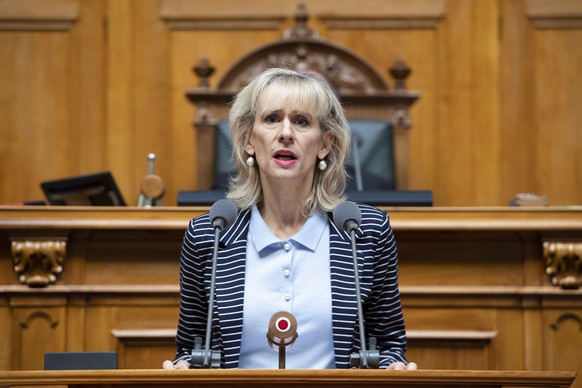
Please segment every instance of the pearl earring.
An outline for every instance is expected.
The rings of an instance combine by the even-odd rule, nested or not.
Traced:
[[[321,171],[325,171],[327,167],[327,163],[322,159],[322,161],[321,159],[318,165],[319,170]]]
[[[250,168],[254,167],[255,163],[255,159],[251,156],[249,156],[246,161],[246,165]]]

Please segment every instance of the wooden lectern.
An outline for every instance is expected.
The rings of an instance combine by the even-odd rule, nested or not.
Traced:
[[[494,371],[490,370],[472,371],[419,370],[413,371],[357,370],[211,370],[133,370],[73,371],[22,371],[0,372],[0,387],[39,386],[48,385],[64,387],[117,387],[140,386],[170,387],[174,388],[195,386],[212,387],[262,387],[277,386],[278,388],[326,386],[341,387],[373,387],[381,386],[415,388],[486,387],[570,387],[576,375],[576,372],[536,372],[514,371]]]

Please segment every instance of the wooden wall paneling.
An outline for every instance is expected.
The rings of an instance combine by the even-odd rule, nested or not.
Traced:
[[[582,43],[582,3],[577,1],[563,0],[551,1],[527,0],[525,5],[527,17],[534,27],[533,35],[535,51],[534,58],[536,65],[533,81],[535,85],[535,120],[538,133],[538,143],[535,149],[538,166],[536,189],[542,194],[548,195],[550,204],[578,204],[582,199],[582,187],[579,180],[582,175],[580,151],[582,147],[582,137],[580,133],[580,124],[582,120],[582,113],[576,106],[581,97],[582,77],[579,70],[582,65],[582,55],[578,49]]]
[[[147,291],[132,296],[128,294],[124,298],[106,297],[101,298],[96,303],[109,306],[111,317],[110,337],[111,349],[119,350],[119,357],[120,368],[160,368],[163,361],[167,359],[173,359],[176,350],[175,341],[175,336],[178,319],[178,311],[179,299],[176,294],[177,288],[173,287],[173,291],[162,295],[152,292],[149,296]],[[147,290],[147,286],[142,289]]]
[[[533,308],[529,308],[523,311],[524,333],[523,332],[524,341],[524,361],[525,367],[529,370],[543,370],[544,358],[545,351],[543,342],[538,339],[544,338],[543,329],[543,314],[541,310]],[[530,302],[530,307],[535,307]]]
[[[495,351],[495,362],[494,369],[517,370],[521,370],[525,369],[525,357],[526,341],[531,340],[524,338],[524,320],[523,313],[520,309],[521,300],[517,294],[513,301],[517,305],[512,309],[505,308],[498,306],[495,316],[495,325],[498,335],[495,340],[498,345]]]
[[[12,321],[12,342],[12,358],[9,370],[32,370],[37,369],[41,371],[44,367],[44,353],[51,351],[65,351],[66,321],[64,301],[59,299],[41,298],[34,301],[37,305],[29,305],[31,300],[23,300],[22,306],[15,307],[19,304],[19,299],[14,297],[11,317]]]
[[[85,333],[89,331],[87,325],[93,329],[91,321],[87,321],[86,316],[87,301],[83,296],[77,295],[69,295],[66,310],[66,338],[64,351],[71,352],[81,352],[85,350],[85,341],[84,339]]]
[[[133,140],[134,153],[133,170],[137,177],[137,187],[129,190],[129,203],[135,203],[141,181],[147,174],[147,155],[152,152],[157,155],[156,174],[163,178],[170,192],[165,199],[165,203],[175,205],[177,200],[172,195],[173,189],[171,156],[172,152],[171,137],[170,81],[171,77],[168,29],[159,15],[160,1],[152,0],[145,3],[141,2],[134,2],[134,43],[133,47],[134,63],[134,87],[135,121],[136,135]],[[174,166],[179,169],[179,163]]]
[[[3,183],[1,196],[3,201],[14,202],[44,198],[39,186],[40,181],[91,172],[104,167],[104,103],[103,40],[101,1],[67,1],[63,0],[33,1],[26,2],[5,1],[0,18],[0,48],[3,60],[0,62],[4,95],[1,99],[7,101],[7,109],[0,118],[3,125],[3,138],[8,139],[2,154],[2,171],[0,177]]]
[[[496,310],[492,308],[475,308],[470,306],[453,308],[446,300],[433,300],[429,307],[418,305],[416,299],[410,299],[405,304],[403,300],[406,326],[411,338],[407,358],[418,363],[424,369],[486,369],[493,368],[494,356],[499,352],[494,350],[494,341],[497,335],[496,318]],[[417,300],[422,303],[428,302]]]
[[[561,308],[549,309],[543,312],[544,348],[544,368],[547,370],[582,370],[582,340],[579,335],[582,331],[582,310],[579,305],[568,308]],[[582,387],[582,381],[577,379],[571,387]]]
[[[94,302],[85,308],[85,319],[87,323],[85,327],[84,340],[84,351],[111,351],[115,349],[115,342],[110,331],[115,327],[114,317],[114,310],[117,306]]]
[[[505,205],[518,193],[537,192],[536,182],[537,182],[538,161],[535,156],[537,140],[537,127],[534,115],[535,109],[535,90],[534,77],[535,61],[533,61],[533,29],[531,24],[525,16],[525,5],[523,0],[505,0],[500,2],[500,15],[501,19],[500,36],[500,92],[499,96],[500,114],[500,129],[501,145],[499,159],[502,167],[499,171],[498,179],[499,183],[499,203]]]
[[[87,284],[109,285],[138,284],[167,284],[176,285],[179,281],[179,262],[182,231],[169,232],[165,231],[146,231],[120,237],[113,231],[103,231],[94,235],[87,243],[87,249],[84,266],[86,271],[84,277]],[[165,261],[160,261],[158,257],[164,257]]]
[[[70,118],[68,90],[70,80],[67,76],[70,70],[71,28],[78,17],[79,9],[72,2],[56,4],[56,9],[51,11],[49,2],[36,2],[18,5],[11,1],[2,12],[0,23],[2,27],[0,34],[0,82],[3,86],[0,92],[1,105],[0,118],[3,142],[0,146],[0,173],[2,198],[6,202],[16,202],[43,198],[38,183],[58,171],[66,171],[71,144],[69,139],[72,132]],[[46,157],[50,150],[51,158]],[[56,24],[55,19],[61,20]]]
[[[137,64],[134,57],[134,50],[137,31],[134,19],[134,2],[127,0],[107,1],[107,28],[106,32],[107,54],[107,158],[117,184],[127,203],[134,205],[141,180],[146,173],[143,167],[146,163],[145,155],[136,156],[135,138],[143,136],[135,124],[137,111],[135,105],[135,82],[134,71]],[[142,2],[142,6],[148,6],[147,2]]]
[[[499,15],[498,2],[492,2],[488,0],[474,0],[471,18],[471,68],[472,88],[471,115],[473,138],[471,144],[472,151],[471,169],[472,197],[470,203],[479,206],[489,206],[501,203],[498,197],[499,192],[498,177],[501,167],[499,160],[500,141],[499,126],[499,45]]]
[[[579,102],[582,98],[582,75],[579,71],[582,67],[582,53],[579,48],[582,44],[582,29],[552,30],[541,30],[536,32],[536,72],[535,76],[536,92],[536,117],[539,139],[536,150],[539,168],[538,173],[538,192],[548,196],[549,203],[556,205],[579,204],[582,199],[582,139],[581,133],[582,113],[579,108]],[[552,76],[560,73],[560,77]]]
[[[400,266],[399,271],[399,277],[401,284],[412,285],[430,285],[451,284],[451,278],[458,285],[492,285],[501,286],[524,283],[523,266],[523,247],[521,243],[501,233],[497,234],[467,233],[461,239],[457,236],[454,240],[447,236],[438,232],[426,234],[423,238],[422,244],[415,238],[404,232],[395,231],[398,244]],[[439,265],[447,263],[443,268]]]
[[[107,168],[107,136],[105,114],[106,105],[105,36],[105,3],[100,0],[85,0],[81,4],[81,16],[78,23],[72,31],[72,48],[70,58],[64,57],[70,61],[71,80],[67,94],[69,101],[70,148],[67,163],[71,164],[70,168],[72,176],[96,172]],[[52,152],[49,148],[43,156],[49,159]]]
[[[437,54],[435,58],[439,76],[437,86],[437,111],[435,144],[438,148],[438,157],[434,162],[438,167],[435,177],[434,196],[434,204],[449,205],[463,205],[471,202],[473,192],[472,188],[474,176],[470,170],[472,156],[471,89],[471,59],[472,35],[470,37],[472,1],[447,1],[446,19],[437,30]]]
[[[13,270],[13,261],[11,255],[11,242],[4,233],[0,233],[0,284],[13,284],[15,276]]]
[[[91,232],[83,230],[77,230],[67,235],[67,246],[66,257],[63,265],[65,270],[61,275],[59,279],[59,283],[66,284],[86,284],[87,279],[86,258],[88,254],[88,239],[90,238]]]
[[[455,370],[487,370],[494,369],[494,357],[493,342],[497,333],[484,331],[407,331],[408,349],[406,353],[407,360],[415,362],[424,369],[451,369],[453,365]]]
[[[176,351],[175,336],[176,338],[176,331],[171,329],[153,329],[151,330],[113,330],[112,334],[118,342],[117,349],[119,367],[123,369],[160,369],[164,360],[173,359]]]
[[[11,310],[9,304],[9,298],[4,295],[0,295],[0,343],[4,345],[0,347],[0,370],[10,370],[12,366],[12,352],[14,348],[12,341],[12,329]]]
[[[445,205],[464,205],[468,204],[491,205],[498,203],[497,195],[498,153],[499,146],[497,97],[498,77],[498,21],[496,3],[483,1],[448,1],[445,21],[438,27],[438,45],[435,60],[440,82],[437,85],[438,101],[435,149],[436,160],[435,183],[433,188],[435,195],[435,203]]]

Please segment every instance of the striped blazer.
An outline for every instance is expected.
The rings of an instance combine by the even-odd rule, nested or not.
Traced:
[[[398,261],[396,245],[387,214],[374,207],[359,204],[362,214],[362,222],[356,233],[356,242],[366,338],[373,336],[377,338],[381,367],[385,367],[396,360],[405,362],[406,338],[398,286]],[[212,348],[221,350],[221,368],[237,368],[241,344],[245,279],[245,262],[250,214],[248,210],[240,213],[231,227],[221,232],[217,262],[212,329]],[[189,360],[196,336],[205,337],[214,239],[214,232],[209,220],[209,215],[205,214],[190,221],[183,241],[180,262],[180,307],[177,336],[177,353],[174,361]],[[336,368],[349,368],[350,353],[360,350],[359,330],[357,320],[357,307],[350,236],[335,225],[329,212],[330,242],[330,263],[333,333]]]

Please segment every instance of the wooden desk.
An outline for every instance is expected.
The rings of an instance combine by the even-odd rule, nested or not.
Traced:
[[[364,370],[316,370],[312,371],[296,370],[197,370],[175,371],[153,370],[115,370],[113,371],[46,371],[0,372],[0,386],[16,387],[25,385],[36,386],[51,384],[67,387],[104,387],[149,386],[178,388],[195,386],[216,387],[251,387],[258,386],[297,387],[320,386],[351,387],[386,386],[417,388],[428,387],[432,388],[453,386],[458,388],[491,387],[544,387],[563,388],[570,387],[575,377],[575,372],[529,372],[507,371],[432,371],[428,370],[408,371]]]
[[[582,208],[395,208],[388,209],[398,244],[400,264],[400,285],[409,341],[408,358],[418,362],[423,369],[450,370],[571,370],[582,372],[582,290],[560,288],[558,276],[548,276],[550,247],[566,268],[568,254],[558,249],[559,244],[566,243],[579,258],[582,238]],[[174,353],[173,337],[177,323],[179,252],[184,231],[190,219],[209,210],[205,208],[24,208],[0,208],[0,345],[0,370],[41,370],[44,351],[117,351],[121,369],[159,368],[164,359],[172,358]],[[14,249],[25,246],[28,241],[41,253],[63,259],[57,267],[29,266],[19,272],[13,269],[19,264]],[[579,281],[580,269],[569,275]]]

